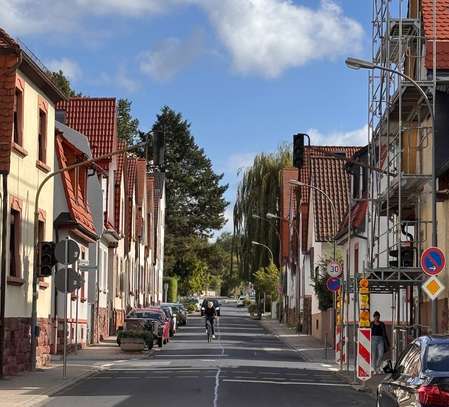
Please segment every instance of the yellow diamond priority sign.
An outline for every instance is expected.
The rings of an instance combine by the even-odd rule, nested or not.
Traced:
[[[431,276],[422,286],[423,290],[431,300],[435,300],[443,291],[445,287],[444,286],[437,277],[438,276]]]

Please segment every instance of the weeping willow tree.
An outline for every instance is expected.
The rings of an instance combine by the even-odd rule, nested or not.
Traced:
[[[280,179],[281,170],[292,165],[291,145],[281,145],[275,153],[262,153],[256,156],[252,165],[243,172],[242,179],[239,185],[234,210],[234,249],[237,255],[240,276],[247,281],[251,281],[255,272],[260,268],[268,265],[270,261],[270,254],[264,247],[251,245],[252,240],[267,245],[272,250],[275,263],[279,268],[279,250],[278,225],[276,220],[268,220],[265,215],[269,212],[279,215]],[[262,220],[253,216],[258,215]]]

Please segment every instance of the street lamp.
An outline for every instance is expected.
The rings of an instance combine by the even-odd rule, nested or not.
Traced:
[[[251,244],[256,246],[260,246],[263,247],[269,251],[270,255],[271,263],[274,263],[274,258],[272,250],[268,247],[268,246],[256,241],[252,241]]]
[[[327,194],[322,190],[312,185],[306,184],[302,182],[295,180],[290,180],[289,183],[290,184],[296,187],[305,187],[316,190],[317,191],[323,195],[329,202],[331,206],[333,214],[333,223],[334,227],[333,240],[333,260],[336,261],[336,236],[338,231],[337,218],[337,211],[334,203],[328,194]]]
[[[352,69],[377,69],[395,74],[410,82],[418,91],[423,97],[430,113],[432,126],[431,129],[432,148],[431,152],[432,160],[432,187],[431,185],[432,193],[432,246],[437,247],[437,223],[436,182],[435,153],[436,153],[435,144],[435,113],[431,103],[424,89],[411,77],[397,70],[382,66],[369,61],[364,60],[351,57],[348,57],[345,62],[348,67]],[[432,300],[432,333],[438,333],[437,300]]]

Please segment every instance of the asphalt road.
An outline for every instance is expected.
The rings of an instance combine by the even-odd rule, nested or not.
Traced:
[[[267,332],[255,321],[251,320],[244,311],[231,306],[225,307],[216,329],[217,339],[211,343],[207,342],[203,320],[198,317],[190,318],[186,327],[181,327],[171,343],[149,358],[115,362],[107,369],[54,396],[46,406],[51,407],[98,406],[119,407],[130,406],[169,407],[173,406],[190,407],[241,407],[258,406],[281,407],[285,406],[306,407],[348,407],[353,406],[374,407],[375,401],[368,395],[354,390],[325,365],[307,363],[294,351]]]

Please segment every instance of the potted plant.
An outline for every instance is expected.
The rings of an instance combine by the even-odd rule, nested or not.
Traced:
[[[153,346],[153,335],[151,331],[143,330],[121,330],[118,334],[117,341],[119,342],[121,350],[126,351],[143,351],[146,345],[150,350]]]

